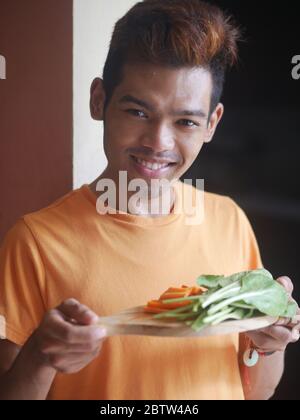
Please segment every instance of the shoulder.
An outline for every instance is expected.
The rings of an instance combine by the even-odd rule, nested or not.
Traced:
[[[217,237],[224,237],[239,238],[248,236],[253,234],[251,225],[245,212],[239,204],[232,198],[228,196],[206,191],[200,188],[196,188],[192,185],[180,182],[182,194],[187,194],[192,196],[193,207],[198,209],[199,214],[200,215],[198,224],[202,231],[207,231],[208,236]]]
[[[86,210],[86,202],[83,198],[82,193],[82,188],[71,191],[48,206],[35,212],[24,215],[22,219],[24,223],[34,236],[45,233],[46,235],[52,232],[61,233],[65,232],[69,229],[73,229],[74,225],[78,223],[78,219],[83,218]]]
[[[19,218],[7,233],[3,242],[3,246],[20,244],[25,245],[31,245],[36,244],[38,238],[44,234],[48,236],[52,233],[62,233],[66,231],[68,227],[72,228],[74,218],[81,212],[81,208],[84,207],[84,201],[81,196],[81,188],[70,192],[58,199],[48,206],[44,208],[34,212],[26,214]]]
[[[232,198],[228,196],[225,196],[207,192],[206,195],[206,205],[205,207],[207,215],[212,215],[215,221],[221,221],[223,225],[227,226],[227,229],[235,232],[235,236],[244,235],[249,231],[253,231],[251,225],[247,215],[243,208]]]
[[[187,183],[180,182],[179,185],[183,194],[191,195],[193,200],[193,206],[197,203],[202,204],[203,202],[204,208],[205,218],[222,220],[226,219],[227,221],[230,220],[237,222],[244,222],[247,217],[245,213],[241,207],[237,203],[234,199],[228,196],[210,192],[195,187]],[[197,197],[198,201],[195,201]]]
[[[20,247],[24,245],[28,244],[34,241],[33,238],[32,234],[29,228],[24,219],[25,218],[20,218],[9,230],[6,234],[2,243],[1,247],[2,251],[5,248],[16,247]]]
[[[26,222],[36,221],[44,219],[48,219],[50,217],[55,217],[56,214],[61,216],[65,214],[69,214],[69,212],[77,208],[78,203],[80,202],[81,196],[81,189],[77,189],[72,191],[71,191],[55,201],[46,207],[34,212],[24,215],[22,219]]]

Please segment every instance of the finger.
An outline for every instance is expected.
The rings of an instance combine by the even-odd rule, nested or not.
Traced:
[[[61,304],[57,309],[64,314],[64,316],[76,321],[79,324],[84,325],[88,325],[95,324],[98,320],[98,316],[91,310],[74,299],[68,299]]]
[[[296,323],[298,324],[294,324],[292,330],[294,331],[295,330],[300,331],[300,323]]]
[[[292,333],[293,342],[298,342],[300,338],[300,326],[297,326],[293,328]]]
[[[51,340],[47,342],[42,343],[40,347],[40,351],[45,355],[51,355],[58,354],[63,355],[63,354],[67,355],[72,354],[91,354],[98,350],[102,348],[104,340],[102,339],[98,341],[90,344],[89,343],[75,344],[70,344],[57,340]]]
[[[297,328],[299,328],[300,327],[299,316],[297,316],[293,318],[280,318],[278,322],[275,324],[273,325],[278,326],[285,326],[288,328],[292,329],[296,327]]]
[[[60,312],[57,310],[53,310],[51,314],[50,318],[47,322],[47,326],[46,333],[48,336],[67,344],[72,345],[84,343],[89,344],[98,342],[98,341],[107,337],[107,332],[105,328],[101,326],[94,325],[84,326],[75,325],[63,319]]]
[[[268,333],[261,332],[257,334],[255,334],[252,338],[252,340],[256,347],[257,347],[263,351],[269,352],[278,351],[285,351],[286,347],[292,342],[292,336],[291,331],[289,335],[284,337],[284,339],[280,338],[279,340],[277,336],[276,337],[276,338]]]
[[[281,318],[273,325],[275,326],[279,326],[292,327],[296,325],[292,323],[292,318]]]
[[[300,338],[299,328],[296,328],[290,331],[288,328],[280,326],[273,326],[261,330],[258,332],[248,334],[257,347],[266,351],[284,351],[288,344],[292,343],[296,343]]]
[[[48,363],[59,372],[64,373],[70,373],[81,370],[95,359],[99,355],[99,351],[94,351],[93,354],[87,355],[85,354],[71,353],[67,356],[54,354],[55,355],[49,355],[48,359]]]
[[[290,278],[286,276],[282,276],[278,278],[277,281],[279,283],[284,287],[290,296],[292,295],[294,288],[294,286]]]
[[[292,338],[292,334],[290,330],[287,328],[280,326],[274,326],[270,327],[264,331],[267,334],[277,341],[279,341],[283,343],[287,343],[291,342]]]
[[[284,343],[283,345],[271,336],[262,332],[254,334],[251,334],[252,343],[253,342],[255,346],[263,351],[282,351],[286,348],[286,344]]]
[[[265,349],[274,348],[274,343],[276,343],[274,339],[274,338],[267,334],[262,331],[258,332],[260,333],[250,333],[249,336],[254,344],[255,344],[255,346],[261,349]]]
[[[279,318],[279,320],[273,325],[283,325],[289,328],[291,328],[296,327],[299,323],[300,325],[300,309],[296,300],[291,297],[290,300],[290,302],[295,303],[297,310],[296,315],[293,317],[287,318],[289,317]]]

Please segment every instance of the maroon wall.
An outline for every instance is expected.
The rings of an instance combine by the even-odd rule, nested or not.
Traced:
[[[6,57],[7,71],[6,80],[0,80],[0,242],[6,232],[21,215],[44,207],[60,196],[72,189],[72,49],[73,35],[72,0],[0,0],[0,54]]]

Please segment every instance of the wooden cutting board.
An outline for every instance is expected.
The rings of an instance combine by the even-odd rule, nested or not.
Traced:
[[[225,335],[233,333],[241,333],[247,331],[251,331],[268,327],[276,323],[278,318],[265,316],[246,320],[236,321],[228,321],[216,326],[211,326],[197,332],[183,323],[175,321],[168,321],[160,319],[154,319],[153,314],[144,312],[144,307],[141,306],[129,309],[112,316],[99,318],[99,324],[106,328],[108,336],[125,335],[157,336],[160,337],[200,337],[221,335]]]

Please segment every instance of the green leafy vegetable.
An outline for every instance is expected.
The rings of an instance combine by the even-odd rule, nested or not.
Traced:
[[[222,275],[202,275],[197,280],[197,285],[209,289],[203,295],[164,300],[163,303],[184,302],[190,302],[185,306],[158,314],[153,317],[158,319],[169,318],[183,321],[197,332],[210,325],[217,325],[227,320],[239,320],[246,319],[256,316],[268,315],[274,317],[284,317],[293,318],[297,312],[297,306],[295,302],[290,302],[288,294],[282,285],[274,280],[270,272],[264,269],[258,269],[260,270],[246,271],[226,277]]]

